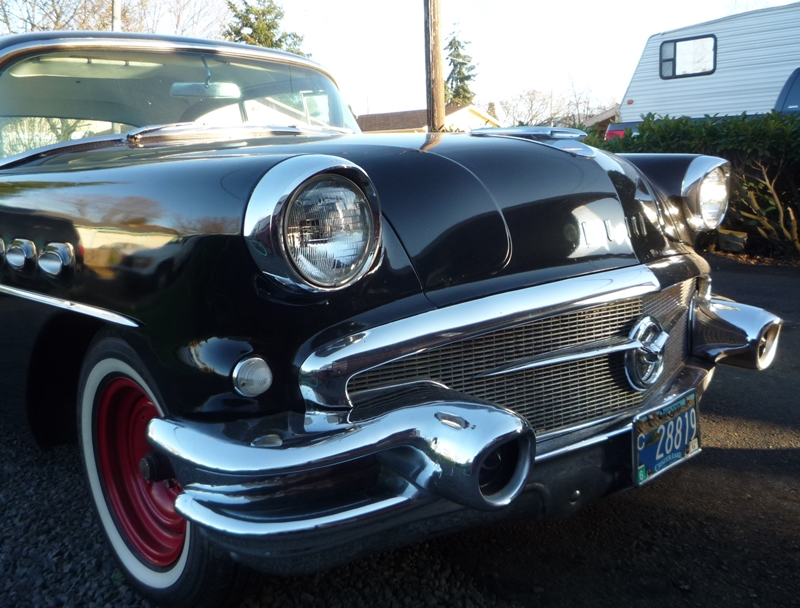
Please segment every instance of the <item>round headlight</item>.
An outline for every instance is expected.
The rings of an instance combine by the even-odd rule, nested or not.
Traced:
[[[717,168],[703,178],[698,188],[698,200],[701,228],[712,230],[719,226],[723,219],[728,207],[728,198],[727,177],[721,168]]]
[[[311,284],[323,288],[334,288],[343,286],[358,278],[365,272],[372,257],[375,226],[370,205],[363,191],[352,181],[338,174],[323,174],[314,177],[302,185],[293,195],[286,209],[283,227],[283,244],[286,254],[299,275]]]

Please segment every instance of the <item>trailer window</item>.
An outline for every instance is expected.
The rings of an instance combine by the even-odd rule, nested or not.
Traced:
[[[660,78],[669,79],[713,74],[716,67],[716,37],[711,35],[695,38],[666,41],[660,46]]]

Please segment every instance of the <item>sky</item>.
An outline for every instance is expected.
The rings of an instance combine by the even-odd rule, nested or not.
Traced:
[[[457,31],[478,70],[472,86],[478,105],[508,99],[529,90],[565,93],[574,89],[589,94],[603,105],[620,102],[648,38],[654,34],[748,10],[788,4],[789,0],[568,0],[440,0],[443,44]],[[332,72],[355,114],[381,113],[425,108],[424,20],[422,0],[277,0],[284,10],[283,29],[304,35],[303,50]]]

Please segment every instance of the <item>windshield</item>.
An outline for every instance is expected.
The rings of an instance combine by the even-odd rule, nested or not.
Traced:
[[[249,124],[260,126],[339,128],[357,131],[358,127],[335,86],[327,76],[307,67],[264,60],[225,57],[206,52],[161,52],[115,49],[87,51],[49,51],[27,56],[4,68],[0,74],[0,159],[43,146],[98,135],[121,133],[130,129],[152,125],[193,122],[199,125],[234,126]]]

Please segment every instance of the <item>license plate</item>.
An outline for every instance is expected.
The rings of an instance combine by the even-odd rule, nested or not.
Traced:
[[[634,436],[634,475],[636,484],[641,485],[668,469],[700,451],[699,438],[699,424],[696,405],[696,393],[690,392],[669,404],[636,416],[633,422]]]

